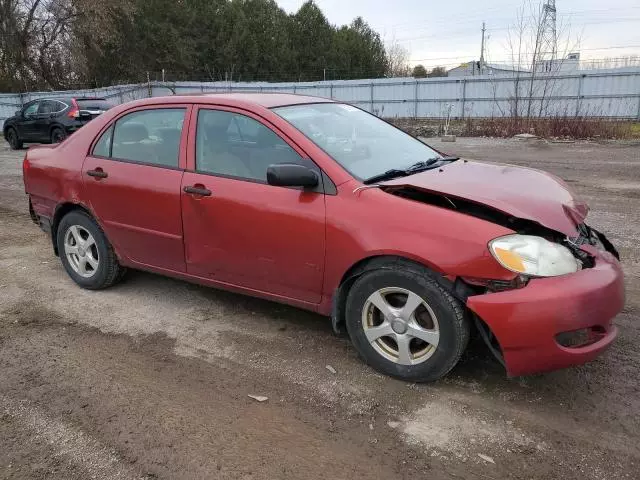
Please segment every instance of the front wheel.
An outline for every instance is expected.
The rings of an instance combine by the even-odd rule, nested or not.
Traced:
[[[12,150],[18,150],[23,148],[23,143],[19,138],[17,131],[13,128],[9,128],[7,131],[7,140]]]
[[[75,210],[64,216],[58,225],[56,238],[59,255],[65,269],[71,278],[80,286],[84,288],[94,290],[106,288],[114,284],[122,278],[124,270],[119,264],[113,248],[97,223],[86,213],[80,210]]]
[[[469,340],[469,324],[465,316],[462,304],[448,293],[426,270],[414,265],[396,264],[366,273],[356,280],[347,297],[346,322],[348,332],[355,347],[363,359],[371,366],[382,373],[407,381],[418,382],[434,381],[444,376],[457,364]]]

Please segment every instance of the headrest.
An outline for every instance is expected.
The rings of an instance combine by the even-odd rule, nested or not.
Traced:
[[[166,143],[172,143],[179,142],[181,134],[181,130],[177,128],[160,128],[155,131],[161,139]]]
[[[117,126],[116,134],[115,139],[121,142],[139,142],[148,138],[148,131],[145,125],[141,123],[128,122]]]

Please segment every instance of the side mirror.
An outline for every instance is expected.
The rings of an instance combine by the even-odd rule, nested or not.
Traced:
[[[268,166],[267,173],[267,181],[269,185],[291,187],[303,187],[307,188],[317,186],[319,182],[319,177],[314,171],[304,166],[296,164],[276,164]]]
[[[17,117],[22,117],[22,110],[17,110],[19,111],[15,111],[14,114]]]

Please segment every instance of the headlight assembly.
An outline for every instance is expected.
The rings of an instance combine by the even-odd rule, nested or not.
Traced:
[[[489,244],[489,249],[498,262],[507,269],[514,272],[536,277],[551,277],[573,273],[581,269],[581,264],[573,255],[569,249],[559,244],[551,242],[541,237],[526,235],[514,234],[493,239]]]

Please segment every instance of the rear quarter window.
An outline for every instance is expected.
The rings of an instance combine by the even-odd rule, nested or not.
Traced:
[[[98,141],[95,145],[93,151],[93,156],[106,157],[110,157],[111,153],[111,142],[113,130],[113,125],[108,130],[104,132]]]

